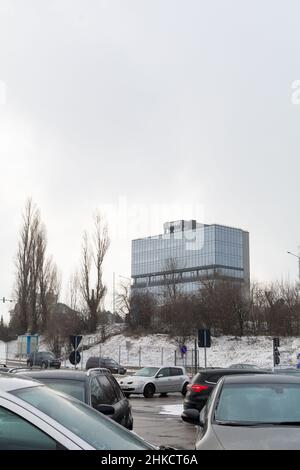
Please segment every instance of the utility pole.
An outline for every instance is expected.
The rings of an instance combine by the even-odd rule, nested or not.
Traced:
[[[116,301],[115,303],[115,272],[113,272],[113,315],[115,315],[115,309],[116,311],[115,305]]]

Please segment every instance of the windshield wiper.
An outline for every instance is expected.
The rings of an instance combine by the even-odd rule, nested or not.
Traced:
[[[251,422],[233,421],[223,421],[217,420],[216,419],[215,424],[225,426],[256,426],[257,424],[261,424],[263,423]]]
[[[240,421],[221,421],[217,420],[216,419],[215,424],[223,426],[234,426],[239,427],[258,426],[262,426],[260,427],[267,426],[291,426],[296,425],[300,426],[300,421],[292,421],[272,422],[264,422],[260,421],[256,422],[255,421],[251,422],[244,421],[238,422]]]
[[[296,425],[300,426],[300,421],[281,421],[283,422],[278,422],[270,423],[276,425],[281,425],[279,426],[283,425],[285,426],[292,425],[290,426]]]

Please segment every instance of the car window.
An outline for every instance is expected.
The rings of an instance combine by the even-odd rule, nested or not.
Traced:
[[[112,359],[108,359],[107,362],[107,363],[115,365],[117,365],[117,362],[116,361]]]
[[[83,381],[75,380],[71,380],[67,379],[67,380],[62,379],[42,378],[37,377],[37,381],[38,380],[46,385],[51,388],[60,392],[65,393],[81,401],[85,401],[85,384]]]
[[[116,380],[113,376],[109,376],[107,377],[111,384],[117,397],[117,400],[120,401],[124,399],[125,397],[120,387],[120,386]]]
[[[99,385],[106,397],[106,404],[112,405],[118,402],[119,401],[116,393],[112,385],[107,376],[103,375],[99,375],[97,378]]]
[[[95,409],[98,404],[105,404],[112,405],[118,402],[117,396],[112,386],[107,377],[103,375],[104,376],[93,377],[91,381],[91,404]]]
[[[96,408],[98,406],[96,405],[105,404],[110,404],[109,402],[110,400],[109,395],[104,387],[101,387],[97,379],[97,377],[93,377],[91,380],[91,403],[92,407]]]
[[[29,387],[12,391],[11,394],[16,396],[35,407],[49,416],[66,428],[98,450],[125,450],[152,449],[153,447],[134,434],[126,430],[90,407],[83,403],[70,397],[66,397],[47,387],[42,386]]]
[[[170,368],[171,373],[169,374],[172,376],[178,376],[183,375],[183,373],[182,369],[178,368],[171,367],[173,368]]]
[[[31,424],[19,416],[7,409],[0,407],[0,450],[53,450],[64,449],[61,445]]]
[[[162,375],[164,377],[169,377],[170,375],[170,368],[163,368],[161,369],[160,369],[157,375],[161,376]]]
[[[207,382],[211,383],[216,384],[220,378],[221,376],[222,378],[222,374],[214,374],[216,375],[212,375],[206,378],[206,382]]]

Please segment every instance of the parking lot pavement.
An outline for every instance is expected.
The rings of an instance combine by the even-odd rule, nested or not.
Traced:
[[[179,449],[195,449],[196,427],[183,422],[180,416],[182,409],[183,400],[181,394],[176,394],[172,393],[165,397],[155,396],[151,399],[147,399],[141,396],[131,396],[130,400],[132,408],[134,423],[134,431],[148,441],[155,444],[169,446]]]

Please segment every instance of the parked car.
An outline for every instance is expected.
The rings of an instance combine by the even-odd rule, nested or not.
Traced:
[[[60,368],[61,364],[61,361],[57,358],[55,357],[53,353],[44,351],[39,351],[41,352],[36,352],[30,353],[30,354],[27,360],[27,365],[28,367],[39,366],[44,369],[51,367]]]
[[[84,403],[74,398],[58,392],[34,380],[11,374],[2,373],[0,377],[0,450],[104,450],[152,450],[157,448]]]
[[[8,368],[6,364],[0,364],[0,372],[8,372],[9,370],[9,366]]]
[[[204,407],[210,395],[216,384],[220,378],[227,375],[246,374],[253,374],[253,369],[214,368],[210,368],[202,370],[193,377],[191,383],[187,387],[187,391],[184,402],[183,406],[184,410],[189,409],[195,409],[199,411]],[[255,370],[255,373],[266,373],[266,371],[261,369],[259,370]]]
[[[271,374],[255,374],[223,376],[216,386],[207,404],[200,413],[194,409],[185,410],[182,414],[183,421],[198,425],[196,441],[196,450],[202,450],[208,449],[215,450],[220,450],[224,449],[233,450],[300,450],[300,378],[287,375]]]
[[[34,370],[15,369],[14,373],[22,374],[22,376],[40,381],[49,387],[72,396],[89,405],[101,412],[128,429],[133,430],[133,420],[130,403],[123,393],[117,381],[107,369],[99,369],[86,371],[70,370],[48,370],[44,371]]]
[[[89,357],[86,363],[86,370],[93,368],[104,368],[109,369],[112,373],[119,374],[123,375],[126,374],[126,368],[117,363],[114,359],[107,357],[102,357],[93,356]]]
[[[184,368],[172,366],[173,367],[145,367],[136,372],[135,375],[125,377],[125,378],[119,379],[119,383],[121,388],[128,398],[131,394],[142,394],[147,398],[151,398],[155,393],[166,394],[170,392],[180,392],[185,395],[189,381],[189,379]]]

